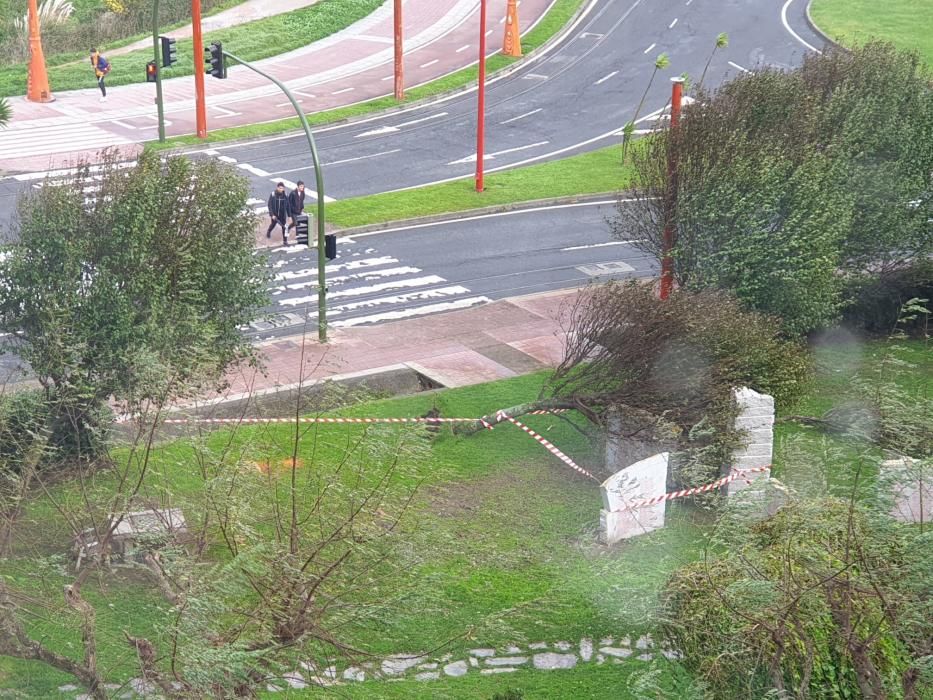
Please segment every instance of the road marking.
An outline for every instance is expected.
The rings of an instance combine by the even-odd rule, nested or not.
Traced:
[[[492,29],[491,29],[486,32],[486,36],[488,36],[492,34],[494,30]]]
[[[787,19],[787,11],[789,7],[794,0],[786,0],[786,1],[781,10],[781,20],[786,30],[798,41],[805,46],[818,54],[822,54],[822,51],[821,51],[807,42],[794,31],[790,26]]]
[[[219,155],[218,160],[228,163],[233,164],[237,163],[237,159],[229,156],[220,156]]]
[[[728,64],[733,67],[743,72],[748,74],[752,74],[752,71],[749,70],[731,61],[728,61]]]
[[[332,92],[331,95],[337,95],[352,91],[356,88],[352,87],[348,87],[346,88]]]
[[[292,102],[288,101],[290,102],[285,102],[276,104],[275,107],[281,107],[290,106]],[[296,99],[297,104],[298,103],[302,103],[304,101],[301,99]]]
[[[310,99],[314,99],[315,95],[300,91],[301,90],[293,89],[292,92],[294,93]]]
[[[383,81],[393,80],[395,76],[393,75],[386,76],[380,79]]]
[[[434,59],[418,67],[422,68],[426,68],[439,62],[439,59]]]
[[[549,76],[534,73],[530,73],[522,77],[525,79],[530,79],[547,80]]]
[[[397,132],[404,127],[447,116],[448,112],[442,112],[433,115],[401,123],[397,125],[387,125],[358,134],[355,138],[358,138],[375,135],[380,135]]]
[[[676,18],[670,23],[669,28],[670,29],[671,29],[677,24],[678,20],[678,18]]]
[[[690,6],[689,5],[691,4],[692,0],[686,0],[686,5]]]
[[[408,317],[449,311],[466,308],[491,301],[488,297],[478,296],[447,302],[443,302],[405,310],[394,311],[351,319],[339,320],[330,324],[334,327],[347,327],[388,320],[396,320]]]
[[[329,167],[342,164],[364,160],[390,154],[393,154],[401,151],[401,149],[392,149],[371,154],[339,160],[321,164],[324,166]],[[277,171],[275,172],[279,174],[284,174],[310,170],[310,166],[303,166],[296,168]]]
[[[484,161],[486,160],[495,159],[497,156],[547,145],[550,141],[542,141],[496,152],[484,154]],[[477,158],[477,154],[475,153],[469,156],[448,163],[448,165],[461,164],[473,162],[476,162]]]
[[[467,44],[467,45],[462,46],[455,51],[455,53],[460,53],[470,48],[471,44]]]
[[[206,149],[204,152],[205,155],[212,156],[216,156],[220,155],[219,151],[212,149]]]
[[[566,247],[561,249],[562,252],[588,249],[612,246],[630,244],[634,241],[612,241],[603,243],[582,245]]]
[[[606,34],[598,33],[586,32],[582,32],[578,38],[598,38],[596,39],[603,38]]]
[[[643,54],[648,54],[651,50],[655,48],[657,44],[656,43],[652,43],[648,48],[644,50]]]
[[[614,261],[612,262],[598,263],[594,264],[575,266],[577,270],[591,277],[635,271],[633,267],[624,261]]]
[[[372,42],[388,44],[393,44],[395,39],[391,38],[362,34],[357,34],[353,38]]]
[[[116,119],[112,119],[114,120],[110,120],[110,123],[120,126],[124,128],[136,131],[137,127],[126,123]]]
[[[220,115],[214,118],[225,118],[242,115],[241,113],[219,106],[215,105],[211,105],[211,109],[215,111],[220,113]]]
[[[541,112],[543,108],[539,108],[528,112],[506,120],[501,122],[500,121],[500,125],[511,123],[532,115]]]
[[[271,174],[266,171],[256,167],[248,163],[241,163],[236,166],[259,177],[267,177]]]
[[[595,82],[594,85],[599,85],[605,82],[613,77],[620,72],[617,70],[613,71]]]

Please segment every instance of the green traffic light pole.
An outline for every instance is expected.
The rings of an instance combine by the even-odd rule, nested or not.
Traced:
[[[161,79],[161,70],[159,28],[158,22],[159,8],[159,0],[153,0],[153,36],[154,58],[156,69],[156,99],[158,119],[158,137],[160,142],[165,142],[165,133],[163,99]]]
[[[317,195],[317,234],[319,287],[318,294],[318,329],[319,341],[323,343],[327,342],[326,302],[325,267],[326,263],[325,252],[325,231],[324,224],[325,220],[324,183],[319,158],[314,139],[305,115],[294,96],[283,83],[249,63],[223,50],[223,55],[250,69],[274,83],[284,92],[293,106],[300,120],[310,147],[315,174]]]

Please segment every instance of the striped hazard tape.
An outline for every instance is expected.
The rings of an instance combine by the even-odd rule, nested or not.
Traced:
[[[204,418],[168,419],[163,422],[167,424],[225,424],[229,425],[246,424],[288,423],[319,424],[397,424],[430,423],[434,424],[447,423],[480,422],[482,419],[470,418],[451,418],[429,417],[401,418],[361,418],[339,417],[321,417],[299,418],[293,417],[289,418]]]
[[[708,492],[714,490],[743,477],[747,474],[764,472],[770,470],[771,466],[766,466],[735,470],[727,476],[706,485],[671,492],[647,499],[642,499],[630,502],[626,510],[649,506],[676,499]]]
[[[576,464],[573,460],[542,436],[527,426],[500,410],[496,415],[498,421],[507,420],[514,425],[518,427],[566,464],[579,473],[598,482],[600,481],[595,476],[585,469]]]

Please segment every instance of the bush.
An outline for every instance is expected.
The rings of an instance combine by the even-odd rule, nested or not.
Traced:
[[[899,322],[902,306],[910,299],[933,299],[933,260],[924,259],[916,261],[909,267],[880,275],[865,275],[854,277],[848,282],[845,294],[848,301],[843,317],[846,324],[874,334],[885,335],[892,333]],[[903,329],[909,333],[925,334],[928,318],[920,316]]]
[[[37,436],[45,424],[48,417],[48,408],[42,390],[26,390],[0,396],[0,468],[18,473],[18,463],[34,443]]]

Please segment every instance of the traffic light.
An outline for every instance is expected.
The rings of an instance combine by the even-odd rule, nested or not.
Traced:
[[[307,246],[309,243],[309,216],[305,214],[301,214],[295,217],[296,233],[296,243],[299,245],[303,245]]]
[[[179,60],[177,59],[176,39],[168,36],[160,36],[162,60],[162,67],[170,67]]]
[[[337,256],[337,247],[336,234],[325,234],[325,258],[328,260],[334,260]]]
[[[153,61],[151,61],[146,64],[146,82],[157,82],[158,70],[157,64]]]
[[[205,60],[205,71],[214,77],[223,79],[227,77],[226,69],[221,42],[212,42],[209,47],[204,48]]]

